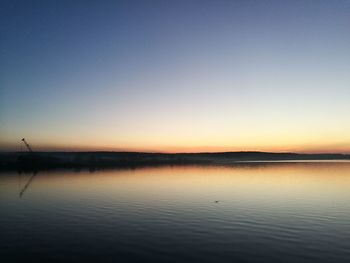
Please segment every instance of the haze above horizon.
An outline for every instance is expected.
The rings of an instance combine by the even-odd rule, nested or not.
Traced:
[[[19,150],[20,138],[25,137],[36,150],[69,150],[185,152],[256,151],[312,153],[350,153],[350,1],[333,1],[0,1],[0,151]]]

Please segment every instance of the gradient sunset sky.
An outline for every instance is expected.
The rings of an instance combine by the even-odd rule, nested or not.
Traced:
[[[119,150],[169,152],[231,151],[240,150],[314,152],[337,152],[350,153],[350,1],[159,1],[11,1],[0,2],[0,151],[19,150],[20,140],[24,136],[36,150]]]

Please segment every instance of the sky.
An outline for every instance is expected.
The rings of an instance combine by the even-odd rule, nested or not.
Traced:
[[[0,2],[0,151],[18,151],[21,146],[20,141],[24,136],[35,150],[75,150],[178,152],[228,151],[325,152],[350,153],[350,1],[344,0],[324,1],[153,1],[4,1]]]

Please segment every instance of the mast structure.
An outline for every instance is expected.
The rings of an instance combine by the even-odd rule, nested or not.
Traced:
[[[22,140],[29,152],[33,153],[33,150],[32,149],[25,139],[26,138],[22,138],[21,142]]]

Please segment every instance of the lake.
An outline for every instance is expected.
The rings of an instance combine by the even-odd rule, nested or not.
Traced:
[[[71,262],[75,261],[116,262],[350,262],[350,162],[278,162],[274,163],[245,163],[228,166],[167,166],[91,171],[87,170],[75,171],[71,170],[41,171],[34,173],[0,172],[0,254],[3,262]]]

